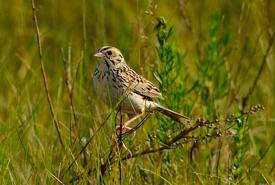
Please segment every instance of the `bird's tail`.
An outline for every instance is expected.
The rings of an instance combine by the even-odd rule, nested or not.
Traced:
[[[157,104],[155,108],[155,110],[163,114],[168,117],[169,117],[175,121],[179,123],[183,123],[181,121],[182,119],[186,120],[190,120],[190,118],[180,114],[164,107],[158,104]]]

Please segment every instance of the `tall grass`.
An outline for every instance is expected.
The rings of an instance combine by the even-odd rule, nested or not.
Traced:
[[[103,184],[236,184],[240,183],[261,184],[273,184],[275,175],[274,144],[275,91],[274,84],[274,16],[275,10],[273,1],[246,0],[242,1],[157,1],[151,2],[138,0],[134,2],[94,1],[35,1],[37,18],[40,34],[42,53],[53,111],[49,110],[49,105],[41,71],[35,26],[33,19],[31,2],[20,0],[0,1],[0,49],[0,147],[0,184],[55,184],[60,183],[87,184],[92,183]],[[131,159],[126,151],[114,154],[110,146],[110,137],[118,121],[116,112],[103,104],[95,94],[92,83],[92,76],[97,61],[90,55],[103,45],[113,45],[121,50],[129,66],[159,87],[166,100],[155,100],[167,107],[190,117],[191,123],[181,125],[159,114],[148,116],[137,129],[135,138],[130,134],[123,136],[123,141],[134,154]],[[53,119],[52,111],[56,114],[56,124]],[[59,125],[60,139],[57,130],[55,124]],[[135,127],[142,119],[130,126]],[[123,116],[124,121],[129,118]]]

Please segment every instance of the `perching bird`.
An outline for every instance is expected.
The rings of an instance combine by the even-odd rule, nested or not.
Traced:
[[[181,123],[181,119],[189,120],[189,118],[166,108],[155,102],[154,102],[152,98],[157,98],[164,99],[162,95],[158,89],[149,81],[144,78],[129,67],[126,63],[122,54],[117,48],[109,46],[104,46],[97,51],[94,55],[98,60],[98,64],[95,70],[93,78],[94,86],[96,92],[107,105],[114,107],[119,103],[121,103],[116,107],[121,107],[121,111],[128,114],[128,116],[133,118],[124,123],[123,128],[129,128],[128,125],[146,112],[152,112],[156,111],[161,113],[169,117],[175,121]]]

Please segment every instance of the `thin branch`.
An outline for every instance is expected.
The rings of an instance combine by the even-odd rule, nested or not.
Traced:
[[[208,134],[204,136],[196,137],[192,136],[188,137],[187,135],[195,130],[205,126],[211,129],[210,125],[215,124],[219,125],[221,121],[230,122],[233,120],[235,120],[247,115],[251,114],[251,112],[255,111],[264,110],[263,106],[256,106],[259,108],[255,109],[250,109],[250,111],[241,113],[242,114],[236,117],[230,118],[229,118],[225,120],[219,120],[217,119],[213,121],[206,120],[205,122],[203,119],[198,119],[195,124],[187,128],[182,131],[165,145],[155,149],[151,149],[149,148],[139,153],[138,153],[131,155],[130,154],[126,156],[121,159],[123,161],[145,155],[166,150],[172,149],[175,147],[173,147],[179,140],[184,139],[190,138],[191,139],[195,139],[195,141],[203,140],[207,138],[213,138],[222,136],[222,132],[221,129],[217,130],[217,131],[214,135],[210,135]],[[103,176],[105,172],[105,171],[109,165],[113,164],[117,160],[115,159],[114,161],[106,163],[101,166],[101,171]],[[228,126],[230,127],[226,128],[226,132],[233,126]],[[88,172],[91,174],[92,170]],[[186,141],[187,143],[191,141]]]
[[[203,126],[209,125],[210,124],[217,123],[218,125],[219,121],[218,120],[213,122],[206,121],[200,120],[202,121],[198,121],[197,123],[190,127],[182,131],[170,141],[164,146],[155,149],[151,149],[149,148],[140,153],[138,153],[131,155],[130,154],[126,156],[121,159],[122,161],[141,156],[153,153],[162,151],[164,150],[173,149],[173,147],[172,146],[180,140],[184,138],[191,132]],[[104,169],[106,169],[108,164],[105,163],[101,168],[103,171],[102,170],[103,175],[105,173]],[[222,135],[220,134],[215,135],[218,137]],[[114,160],[111,164],[115,162]],[[208,137],[212,137],[210,136],[205,136]],[[202,138],[199,139],[203,139],[203,136]],[[194,137],[189,137],[192,138]]]
[[[42,51],[40,35],[36,13],[35,7],[34,0],[31,0],[33,13],[33,19],[35,24],[37,36],[37,41],[39,53],[40,62],[41,64],[41,68],[44,84],[45,89],[47,97],[47,99],[50,109],[52,116],[54,120],[55,125],[59,138],[59,140],[64,150],[65,150],[65,147],[62,139],[60,130],[58,122],[56,116],[55,111],[54,111],[51,99],[48,86],[46,73],[45,71],[44,62],[42,58]]]
[[[132,158],[136,158],[141,156],[165,150],[174,149],[183,144],[191,142],[195,142],[202,141],[209,138],[216,138],[221,136],[224,134],[232,134],[229,129],[231,129],[233,125],[235,125],[238,120],[241,119],[247,118],[248,115],[254,113],[258,111],[264,110],[264,107],[261,105],[256,105],[255,107],[251,107],[249,111],[241,112],[241,115],[234,116],[226,119],[227,120],[219,120],[217,119],[213,121],[206,120],[206,121],[201,118],[198,118],[196,122],[192,125],[188,127],[183,130],[167,143],[162,143],[166,145],[154,149],[150,149],[154,146],[154,144],[149,146],[150,147],[141,152],[133,154],[133,155],[130,154],[122,158],[115,158],[115,156],[111,150],[107,159],[104,164],[100,165],[100,169],[102,177],[105,174],[107,169],[114,163],[124,161]],[[202,127],[206,127],[211,129],[216,130],[215,134],[211,134],[211,136],[208,132],[206,135],[202,136],[203,135],[197,136],[189,136],[187,135],[193,132],[193,131]],[[219,129],[217,126],[220,125],[221,121],[228,123],[230,123],[230,125],[224,130]],[[85,174],[80,175],[70,180],[69,183],[72,183],[78,180],[84,176]],[[96,172],[97,168],[93,168],[95,169],[89,169],[89,170],[86,174],[87,175]],[[182,140],[180,139],[184,139],[184,141],[180,143],[178,141]]]
[[[243,108],[244,110],[246,106],[248,101],[252,94],[256,86],[261,74],[262,74],[264,68],[267,60],[267,58],[274,42],[275,37],[275,33],[273,33],[273,35],[271,39],[269,39],[269,41],[267,49],[263,58],[262,63],[257,75],[254,80],[253,84],[248,93],[246,97],[243,98],[243,103],[242,101]]]

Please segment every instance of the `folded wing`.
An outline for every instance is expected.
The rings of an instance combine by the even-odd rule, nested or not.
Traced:
[[[164,99],[162,95],[158,89],[152,83],[141,76],[134,71],[130,69],[126,71],[122,71],[121,74],[122,78],[126,79],[129,79],[129,81],[127,80],[126,82],[127,88],[128,88],[132,91],[143,96],[149,97],[152,98],[157,98]]]

